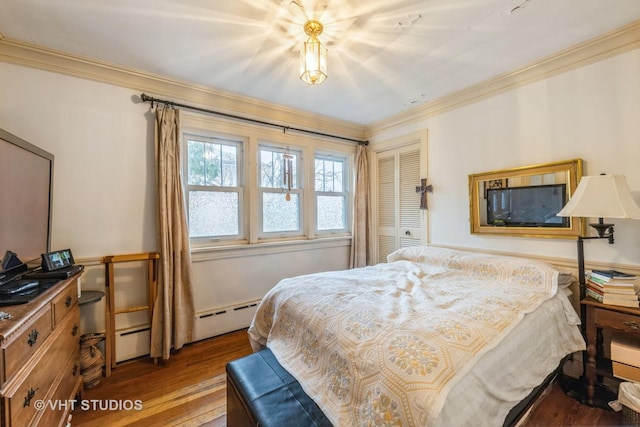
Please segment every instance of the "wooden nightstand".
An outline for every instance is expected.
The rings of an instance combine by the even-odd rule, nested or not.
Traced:
[[[603,358],[602,330],[606,329],[620,333],[633,335],[640,340],[640,309],[604,304],[588,297],[581,301],[586,313],[585,323],[587,346],[587,358],[585,371],[586,387],[586,403],[593,407],[595,403],[596,388],[598,378],[606,377],[613,378],[610,360]]]

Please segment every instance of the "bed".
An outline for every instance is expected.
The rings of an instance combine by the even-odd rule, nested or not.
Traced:
[[[318,273],[283,280],[264,296],[248,331],[254,351],[268,347],[280,363],[298,382],[334,425],[426,426],[475,425],[502,425],[508,412],[556,369],[566,355],[586,348],[578,326],[579,319],[568,298],[565,285],[559,286],[560,273],[550,265],[530,259],[473,253],[440,248],[420,246],[400,249],[389,256],[387,263],[347,271]]]

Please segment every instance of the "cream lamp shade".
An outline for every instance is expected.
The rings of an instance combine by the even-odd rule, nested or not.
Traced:
[[[577,188],[568,202],[557,215],[563,217],[586,217],[609,218],[627,218],[640,219],[640,209],[633,199],[624,176],[620,175],[600,175],[596,176],[583,176]]]

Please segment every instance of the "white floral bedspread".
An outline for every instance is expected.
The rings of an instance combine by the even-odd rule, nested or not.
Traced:
[[[254,350],[267,345],[282,364],[314,399],[335,426],[427,426],[437,417],[451,388],[473,367],[481,355],[500,343],[525,315],[556,294],[558,272],[547,264],[525,259],[476,254],[428,247],[404,248],[390,255],[388,263],[354,270],[314,274],[283,280],[265,296],[258,309],[249,331]]]

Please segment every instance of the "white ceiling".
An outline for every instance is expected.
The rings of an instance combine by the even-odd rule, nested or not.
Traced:
[[[1,0],[0,5],[0,31],[5,37],[172,78],[365,125],[384,119],[503,73],[513,71],[537,60],[640,19],[640,0]],[[320,86],[307,86],[298,76],[299,47],[305,38],[303,23],[311,18],[321,21],[325,28],[320,40],[328,47],[328,79]]]

